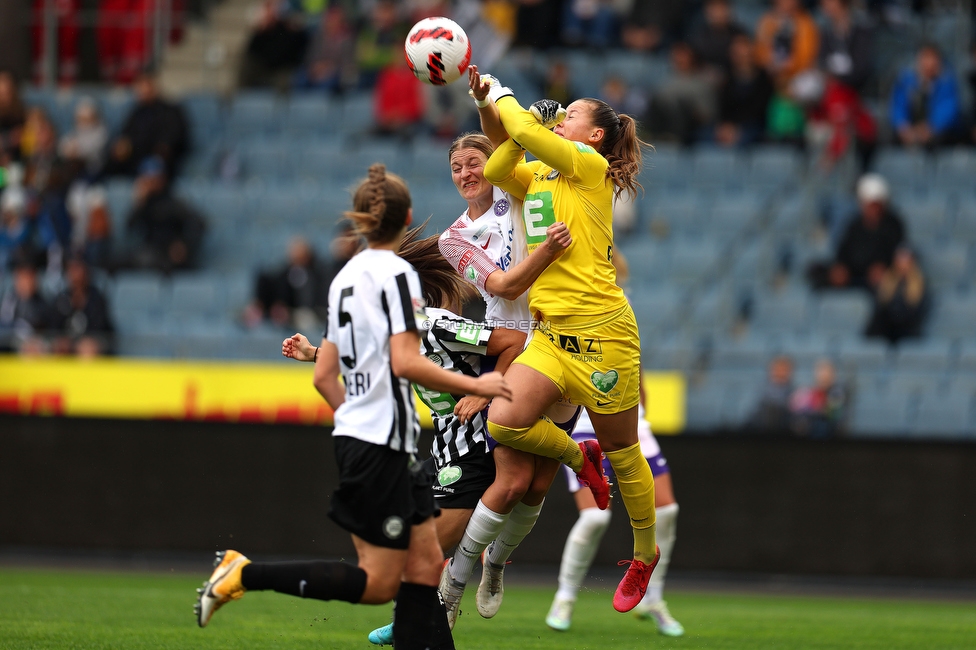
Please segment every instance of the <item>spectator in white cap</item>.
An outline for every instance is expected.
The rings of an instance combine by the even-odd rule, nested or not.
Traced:
[[[905,228],[903,222],[890,205],[890,193],[887,181],[881,175],[870,173],[860,177],[857,186],[858,213],[848,224],[838,246],[834,259],[827,264],[817,264],[810,268],[810,279],[815,288],[862,288],[874,291],[886,271],[891,264],[896,250],[905,240]]]

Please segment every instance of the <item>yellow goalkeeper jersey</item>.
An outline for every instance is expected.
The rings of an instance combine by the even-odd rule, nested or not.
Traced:
[[[496,150],[485,167],[485,177],[492,184],[523,200],[522,215],[529,253],[546,240],[546,229],[558,220],[566,223],[574,242],[541,275],[529,290],[528,299],[530,311],[554,316],[608,313],[619,309],[627,302],[623,292],[616,284],[615,270],[611,262],[613,253],[612,208],[614,185],[607,175],[608,161],[589,145],[564,139],[539,125],[531,113],[521,107],[514,97],[504,97],[497,104],[502,122],[511,137]],[[522,146],[540,160],[524,163]]]

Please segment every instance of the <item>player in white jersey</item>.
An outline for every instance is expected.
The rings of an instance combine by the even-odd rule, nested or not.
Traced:
[[[436,509],[427,475],[415,458],[419,428],[409,382],[452,393],[511,398],[501,373],[490,372],[474,378],[442,369],[420,354],[419,331],[427,321],[418,272],[395,253],[412,218],[410,193],[405,183],[376,163],[354,194],[354,211],[347,214],[369,246],[349,261],[330,286],[326,329],[315,361],[314,384],[335,412],[334,440],[340,480],[331,502],[329,517],[352,534],[359,561],[357,566],[341,562],[253,563],[235,550],[219,554],[216,570],[204,584],[196,608],[201,628],[219,607],[251,590],[272,590],[306,598],[380,605],[397,598],[395,641],[398,648],[455,648],[444,608],[437,594],[442,555],[434,523]]]
[[[436,522],[438,538],[443,549],[453,548],[460,540],[470,517],[481,496],[495,479],[495,466],[487,432],[484,412],[479,412],[463,421],[456,414],[470,398],[427,389],[415,384],[414,389],[419,397],[431,410],[434,433],[431,456],[425,463],[431,477],[435,501],[441,513]],[[526,336],[523,332],[470,321],[446,309],[427,307],[428,318],[421,343],[422,353],[443,368],[475,377],[492,367],[503,373],[523,348]],[[421,278],[425,300],[428,305],[440,305],[457,310],[468,290],[464,282],[438,250],[437,236],[417,240],[422,226],[407,233],[398,254],[416,268]],[[282,343],[282,355],[301,361],[313,361],[315,349],[303,335],[297,333]],[[393,642],[393,624],[388,624],[369,633],[369,640],[378,646]]]
[[[645,596],[633,611],[638,618],[654,620],[660,633],[669,636],[682,636],[685,630],[671,615],[662,597],[664,581],[675,543],[678,506],[675,500],[669,467],[651,430],[643,405],[646,396],[641,390],[641,403],[638,409],[638,438],[642,454],[647,460],[655,481],[655,505],[657,521],[657,542],[660,549],[660,560],[651,576]],[[560,632],[569,629],[577,594],[610,522],[611,511],[598,509],[592,494],[587,490],[581,490],[579,480],[567,466],[565,470],[569,489],[573,493],[579,512],[579,517],[569,534],[565,544],[559,572],[559,587],[546,619],[547,626]],[[597,437],[588,415],[584,410],[572,435],[576,443]],[[628,266],[624,255],[618,251],[613,259],[618,284],[624,287],[629,275]],[[608,475],[612,474],[612,466],[604,459],[604,469]]]
[[[454,183],[469,207],[441,236],[439,249],[463,277],[478,289],[486,303],[486,321],[530,332],[532,324],[525,293],[530,285],[562,250],[555,246],[541,246],[528,256],[520,220],[511,218],[520,214],[521,202],[486,181],[483,174],[484,165],[495,148],[486,134],[468,133],[456,139],[448,151]],[[558,462],[499,445],[495,450],[496,480],[485,493],[472,516],[465,533],[442,577],[441,592],[452,624],[456,617],[459,603],[478,557],[482,556],[483,572],[476,599],[479,613],[488,619],[497,613],[503,596],[503,571],[509,556],[531,530],[539,516],[545,496],[558,469]],[[578,408],[559,404],[547,414],[557,423],[571,422]],[[482,113],[482,122],[488,133],[498,118]],[[573,240],[566,236],[566,246]],[[482,401],[478,406],[482,408],[488,404]]]

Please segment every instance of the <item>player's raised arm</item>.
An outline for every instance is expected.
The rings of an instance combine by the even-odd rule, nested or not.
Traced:
[[[493,81],[490,75],[479,75],[477,65],[469,65],[468,72],[469,95],[473,98],[478,109],[482,132],[488,137],[492,144],[496,148],[509,139],[509,135],[500,121],[497,106],[487,97]]]

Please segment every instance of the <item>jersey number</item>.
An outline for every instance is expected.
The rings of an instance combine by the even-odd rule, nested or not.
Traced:
[[[555,216],[552,201],[552,193],[548,191],[527,194],[523,203],[523,218],[525,223],[527,244],[531,246],[538,245],[546,239],[547,233],[547,228],[555,223]]]
[[[349,338],[351,349],[351,355],[345,355],[341,356],[341,361],[348,367],[353,369],[356,365],[356,359],[357,355],[354,337],[354,329],[352,325],[352,316],[343,309],[343,301],[348,297],[352,296],[353,292],[353,287],[347,287],[341,291],[340,295],[338,317],[338,322],[340,329],[349,324]]]

